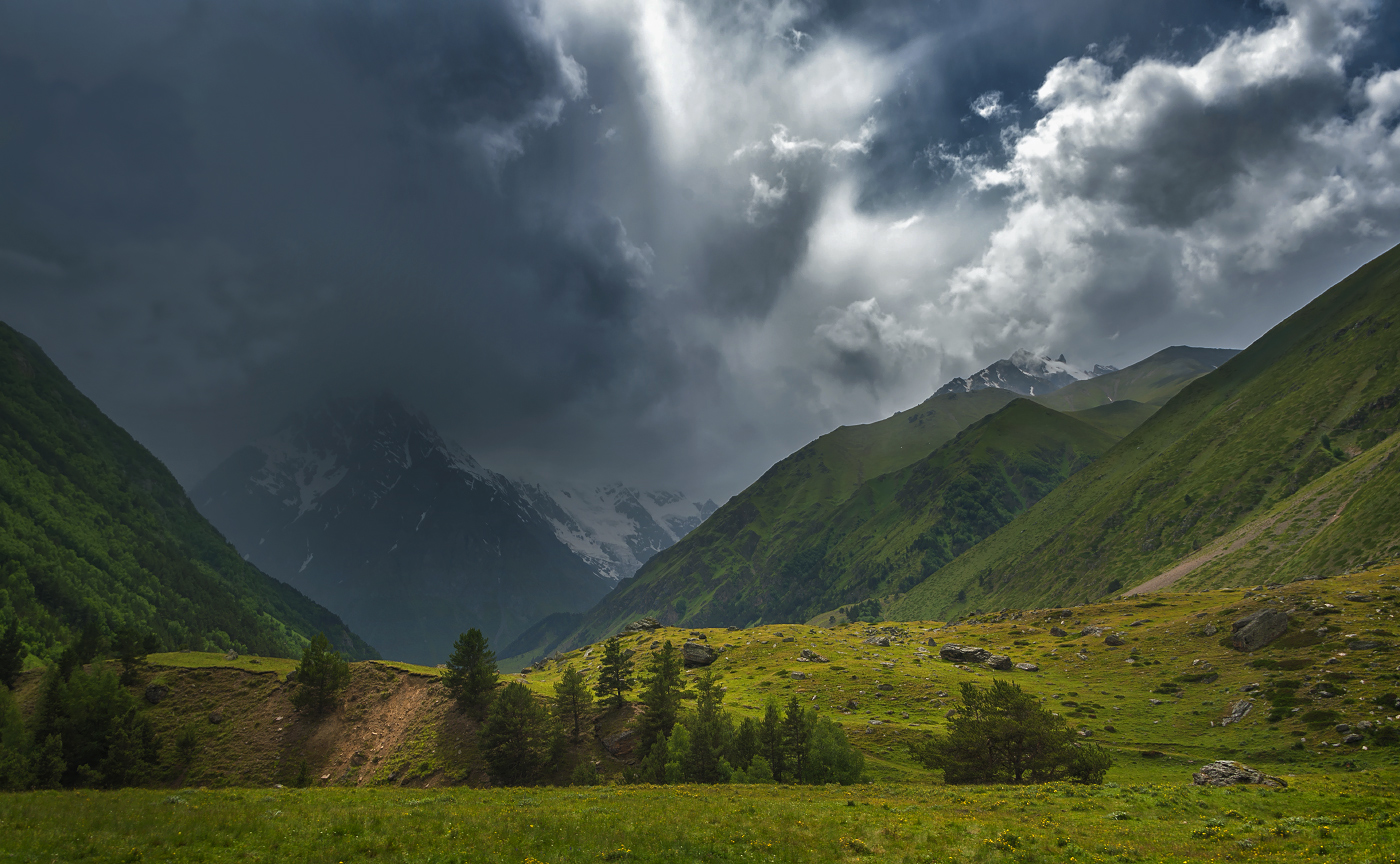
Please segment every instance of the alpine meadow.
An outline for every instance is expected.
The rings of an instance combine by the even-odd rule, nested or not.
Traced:
[[[776,862],[1047,864],[1214,861],[1397,863],[1400,856],[1400,6],[1370,0],[835,2],[823,0],[401,0],[70,2],[0,4],[0,859],[28,862]]]

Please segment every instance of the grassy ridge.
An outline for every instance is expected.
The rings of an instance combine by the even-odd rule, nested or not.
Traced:
[[[1225,535],[1294,497],[1303,502],[1332,488],[1318,479],[1385,442],[1400,424],[1400,327],[1393,327],[1400,308],[1400,251],[1399,247],[1373,261],[1272,330],[1219,369],[1193,382],[1088,470],[1071,479],[1035,507],[917,587],[895,610],[898,617],[921,618],[953,614],[969,608],[1084,601],[1139,584],[1167,571]],[[1383,527],[1393,498],[1358,495],[1349,506],[1352,520],[1331,531],[1320,518],[1301,534],[1320,538],[1308,554],[1335,573],[1393,553],[1394,532]]]
[[[0,620],[18,619],[26,646],[35,656],[49,656],[89,624],[109,633],[125,626],[156,634],[162,644],[295,657],[310,637],[323,630],[349,657],[378,656],[331,612],[248,564],[199,514],[164,466],[77,390],[32,341],[0,323]]]
[[[1212,371],[1240,352],[1236,349],[1218,349],[1172,346],[1121,370],[1091,379],[1074,382],[1051,393],[1034,397],[1035,401],[1057,410],[1066,412],[1079,411],[1126,400],[1161,406],[1193,380]]]

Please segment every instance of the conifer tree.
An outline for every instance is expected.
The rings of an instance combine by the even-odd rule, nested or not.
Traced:
[[[639,699],[647,709],[640,722],[638,730],[640,749],[646,754],[661,735],[670,736],[678,718],[681,695],[685,687],[681,678],[682,664],[679,653],[668,639],[659,651],[653,654],[644,677],[644,688]]]
[[[454,650],[446,665],[447,671],[442,680],[445,687],[456,703],[458,710],[470,714],[478,720],[484,716],[497,686],[499,674],[494,653],[489,648],[487,639],[478,628],[472,628],[459,636],[454,646]]]
[[[771,700],[766,706],[764,715],[757,728],[758,746],[758,754],[764,757],[770,768],[774,779],[781,781],[785,778],[785,767],[782,720],[779,710]]]
[[[794,782],[803,782],[809,749],[811,728],[815,723],[815,712],[810,716],[805,712],[794,694],[786,708],[782,725],[782,748],[785,769],[789,779]]]
[[[626,704],[625,693],[633,688],[633,661],[624,654],[619,637],[614,636],[605,643],[598,684],[594,692],[600,697],[605,698],[612,707],[619,708]]]
[[[490,713],[482,727],[480,745],[493,783],[499,786],[518,786],[532,784],[543,764],[548,745],[547,712],[526,686],[519,682],[510,682],[493,701]]]
[[[12,689],[23,667],[24,657],[24,648],[18,628],[18,622],[12,620],[0,638],[0,682],[6,689]]]
[[[319,633],[305,648],[297,671],[297,687],[291,697],[291,702],[298,710],[317,716],[327,713],[334,708],[339,694],[348,684],[350,676],[347,662],[337,653],[329,650],[330,644],[324,633]]]
[[[572,728],[572,740],[577,742],[580,736],[582,719],[591,707],[593,702],[593,695],[586,686],[584,676],[571,665],[566,668],[560,680],[554,686],[555,696],[554,710],[556,715],[566,728]]]
[[[722,707],[724,692],[719,685],[719,677],[707,669],[697,681],[695,687],[697,695],[695,716],[686,722],[691,726],[691,738],[687,777],[695,783],[720,783],[728,781],[731,770],[724,756],[733,733],[732,722]]]

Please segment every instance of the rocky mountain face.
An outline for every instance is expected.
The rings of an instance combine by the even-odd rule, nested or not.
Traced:
[[[1063,354],[1057,359],[1035,355],[1023,349],[1017,351],[1008,359],[999,360],[967,378],[954,378],[936,391],[935,395],[969,392],[991,388],[997,388],[1028,396],[1042,396],[1076,381],[1084,380],[1117,371],[1116,367],[1096,364],[1091,372],[1077,369],[1068,364]]]
[[[591,490],[552,490],[515,481],[489,470],[435,430],[428,419],[387,394],[370,402],[337,401],[294,417],[275,433],[239,450],[190,491],[198,508],[252,563],[338,612],[387,657],[430,665],[445,661],[458,634],[478,626],[494,645],[505,645],[536,621],[556,613],[584,611],[658,551],[671,544],[715,509],[713,504],[696,505],[677,493],[644,493],[620,485]]]

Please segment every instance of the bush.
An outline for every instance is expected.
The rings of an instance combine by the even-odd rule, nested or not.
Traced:
[[[942,770],[947,783],[1038,783],[1069,779],[1079,782],[1099,783],[1112,763],[1111,755],[1098,745],[1079,745],[1064,719],[1053,714],[1015,684],[998,679],[984,690],[969,682],[961,684],[961,704],[951,721],[948,736],[930,737],[910,747],[915,757],[928,767]]]
[[[601,777],[595,765],[590,761],[584,761],[575,768],[571,775],[571,784],[575,786],[596,786],[601,784]]]

